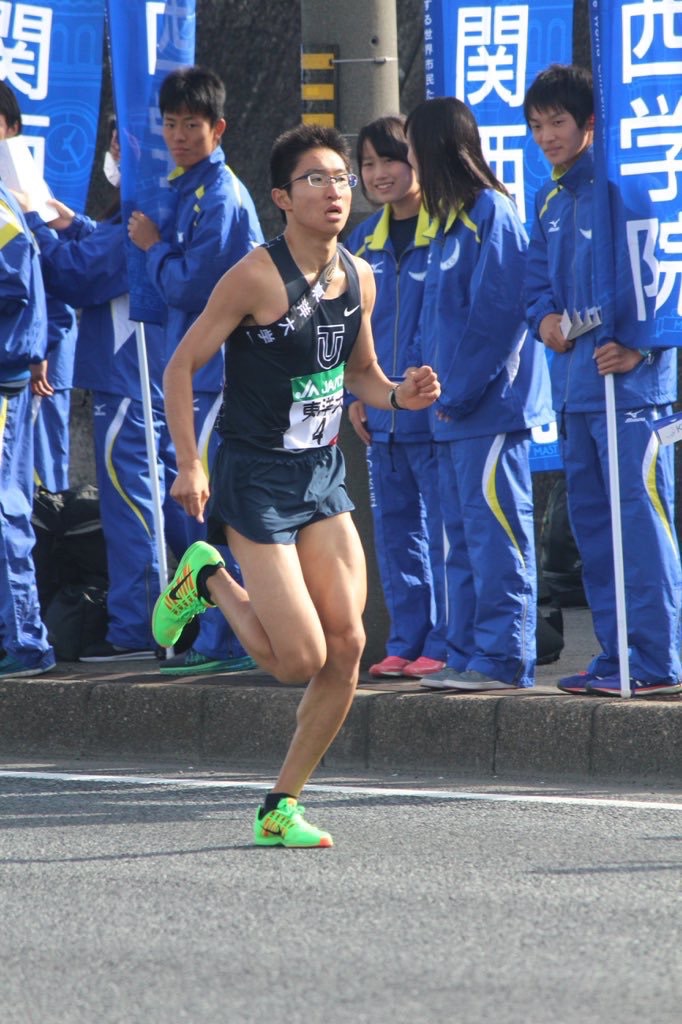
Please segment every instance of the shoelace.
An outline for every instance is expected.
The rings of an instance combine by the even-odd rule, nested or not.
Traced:
[[[305,808],[299,804],[289,805],[285,810],[277,808],[267,813],[260,824],[268,831],[272,831],[266,823],[271,822],[278,827],[283,836],[290,827],[296,822],[296,818],[303,815]]]
[[[181,595],[177,595],[174,597],[167,595],[165,602],[167,608],[177,614],[182,614],[192,611],[198,612],[203,610],[207,605],[195,591]]]

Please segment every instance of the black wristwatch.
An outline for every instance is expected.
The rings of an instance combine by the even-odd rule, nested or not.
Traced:
[[[398,402],[396,396],[396,392],[399,386],[400,385],[396,385],[390,389],[389,396],[389,402],[392,408],[398,411],[405,411],[405,407],[401,406]]]

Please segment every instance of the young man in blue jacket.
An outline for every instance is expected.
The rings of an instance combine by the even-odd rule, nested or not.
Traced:
[[[553,405],[559,422],[570,518],[583,566],[583,580],[601,650],[583,672],[559,680],[559,689],[574,694],[620,695],[621,690],[611,524],[604,375],[614,374],[629,653],[632,695],[639,698],[682,692],[682,668],[679,651],[682,578],[673,514],[674,488],[673,446],[660,447],[653,429],[656,420],[669,412],[676,395],[676,354],[675,349],[639,350],[634,289],[626,284],[615,296],[615,337],[603,344],[594,328],[578,335],[567,331],[561,320],[596,309],[593,269],[593,92],[590,72],[575,66],[552,65],[536,78],[525,97],[524,112],[533,135],[553,169],[550,180],[538,192],[528,255],[525,289],[528,320],[537,338],[552,352],[551,371]],[[615,260],[627,260],[624,223],[614,202]],[[631,281],[628,266],[615,268],[617,281]]]
[[[49,290],[80,310],[75,368],[75,385],[92,392],[94,449],[100,513],[106,546],[109,583],[107,595],[108,628],[105,641],[84,646],[81,661],[125,661],[154,657],[154,644],[149,625],[150,612],[160,587],[139,367],[134,325],[129,321],[128,282],[124,231],[119,210],[97,223],[55,202],[56,234],[34,212],[26,215],[40,245],[44,279]],[[167,496],[176,474],[174,453],[163,417],[161,382],[163,367],[163,329],[155,325],[147,327],[147,354],[162,499]],[[168,498],[164,503],[165,536],[172,551],[181,553],[187,540],[183,517],[177,514],[177,504]]]
[[[47,311],[37,246],[24,217],[15,199],[0,181],[0,677],[32,676],[44,673],[55,665],[55,657],[41,618],[32,552],[35,542],[31,519],[34,483],[33,478],[34,455],[30,388],[31,366],[45,359],[47,340]],[[16,102],[8,87],[0,81],[0,138],[6,129]]]
[[[70,403],[77,330],[75,314],[71,308],[46,289],[47,318],[47,342],[46,359],[31,365],[32,412],[34,427],[34,460],[35,484],[53,492],[61,491],[69,487],[69,435]],[[0,139],[9,139],[21,135],[23,127],[21,114],[15,94],[5,83],[0,83]],[[28,226],[33,230],[31,219],[27,217]]]
[[[118,196],[105,218],[99,222],[75,213],[54,199],[56,235],[34,212],[26,216],[40,244],[44,280],[52,292],[80,309],[75,384],[92,392],[95,461],[101,521],[106,544],[108,573],[107,611],[108,623],[106,640],[86,645],[79,658],[83,661],[126,661],[155,656],[150,624],[151,611],[160,589],[157,542],[154,527],[154,511],[135,325],[129,319],[129,287],[124,230]],[[179,558],[188,543],[187,518],[169,493],[177,474],[175,453],[165,420],[161,379],[165,364],[163,326],[146,324],[146,354],[151,396],[154,445],[163,508],[164,536],[170,550]],[[120,155],[114,126],[104,172],[116,189],[121,179],[116,173]],[[239,671],[253,666],[251,658],[241,657],[221,662],[220,671]]]
[[[214,72],[197,66],[173,71],[162,83],[159,99],[165,141],[176,166],[169,179],[178,201],[171,237],[141,211],[134,211],[127,226],[131,241],[146,253],[147,272],[167,305],[166,359],[170,358],[185,333],[203,310],[216,283],[226,271],[264,239],[250,194],[227,164],[220,143],[227,124],[223,115],[225,88]],[[244,652],[220,613],[210,612],[202,618],[199,635],[189,651],[161,663],[162,673],[185,674],[219,670],[228,658],[244,656]],[[194,379],[195,424],[206,469],[211,465],[218,443],[213,427],[221,402],[224,371],[223,354],[219,351]],[[205,527],[188,519],[188,542],[205,538]],[[237,570],[226,548],[224,552],[233,570]]]

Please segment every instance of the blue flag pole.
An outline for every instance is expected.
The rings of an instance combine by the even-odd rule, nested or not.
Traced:
[[[532,141],[523,113],[523,100],[526,90],[539,72],[553,62],[570,63],[572,51],[573,0],[528,0],[523,5],[514,0],[496,0],[494,5],[477,5],[468,0],[424,0],[424,61],[426,98],[456,96],[468,105],[476,117],[486,158],[497,176],[509,190],[527,230],[532,222],[534,194],[547,177],[547,167],[539,148]],[[532,472],[561,468],[557,425],[553,422],[532,429],[530,463]]]
[[[593,230],[593,268],[596,302],[600,309],[601,324],[597,329],[598,345],[615,339],[615,285],[616,275],[610,189],[606,153],[608,133],[611,129],[609,84],[604,58],[606,47],[610,46],[611,22],[615,12],[610,9],[612,0],[595,0],[591,8],[591,36],[595,106]],[[627,617],[626,609],[617,425],[614,376],[611,372],[604,377],[612,541],[621,698],[631,698]]]
[[[143,409],[147,458],[150,471],[150,478],[154,531],[156,540],[159,575],[163,587],[169,578],[166,552],[164,520],[157,469],[157,459],[153,423],[153,415],[144,323],[137,321],[135,328],[135,332]],[[174,652],[170,647],[166,656],[171,657]]]
[[[628,698],[632,696],[630,684],[628,636],[625,590],[623,544],[621,516],[620,487],[614,374],[604,375],[609,476],[609,492],[611,496],[611,517],[617,628],[620,683],[621,697]]]
[[[158,99],[159,86],[169,72],[180,66],[193,63],[195,40],[195,0],[175,0],[160,7],[138,0],[107,0],[114,91],[121,156],[121,189],[124,225],[133,209],[156,211],[154,218],[161,228],[170,219],[172,207],[167,179],[170,161],[163,138]],[[153,511],[153,520],[161,586],[165,586],[168,579],[164,521],[160,488],[144,322],[163,323],[166,309],[146,273],[145,254],[127,241],[128,270],[130,283],[130,319],[137,321],[135,330]],[[173,648],[167,648],[166,657],[173,657]]]

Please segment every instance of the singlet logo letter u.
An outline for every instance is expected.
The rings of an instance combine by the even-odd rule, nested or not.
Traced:
[[[340,358],[345,330],[345,324],[331,325],[317,325],[317,346],[318,362],[321,368],[328,369],[338,365]]]

